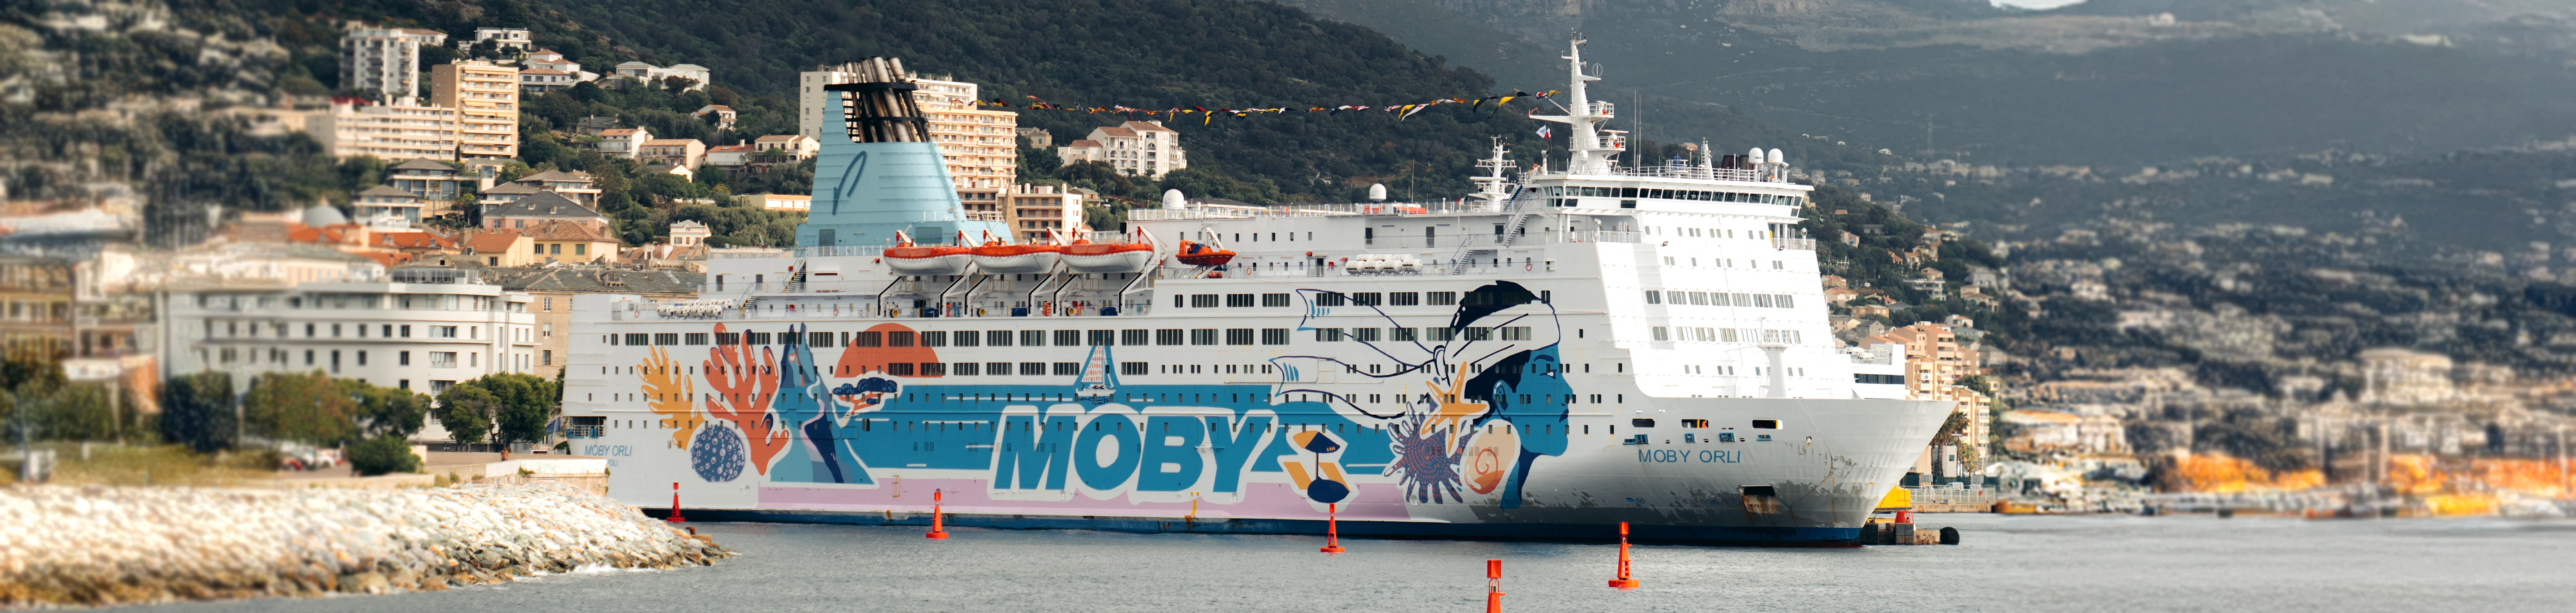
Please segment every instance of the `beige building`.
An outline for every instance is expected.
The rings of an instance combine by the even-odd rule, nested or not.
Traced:
[[[1084,194],[1065,191],[1057,186],[1021,184],[1016,186],[1002,197],[1007,208],[1011,227],[1021,240],[1031,242],[1047,240],[1049,230],[1072,234],[1085,231],[1083,219]]]
[[[636,157],[638,161],[647,164],[679,166],[693,171],[705,163],[707,151],[706,144],[695,139],[654,139],[642,142],[638,147]]]
[[[518,149],[520,79],[517,68],[475,60],[455,60],[449,64],[434,67],[431,86],[434,105],[457,108],[460,121],[458,156],[464,158],[515,158]]]
[[[927,120],[931,139],[942,155],[950,178],[967,210],[1002,212],[1001,198],[1016,182],[1017,128],[1015,112],[976,106],[980,86],[969,82],[914,76],[915,98]],[[856,82],[855,68],[845,65],[800,73],[799,89],[800,135],[819,140],[825,125],[839,126],[840,109],[826,109],[827,85]]]
[[[612,128],[602,130],[596,135],[601,139],[596,146],[603,156],[633,158],[637,155],[638,148],[642,143],[652,140],[652,136],[647,128]]]
[[[333,155],[342,158],[372,156],[386,160],[424,159],[455,160],[459,142],[460,119],[456,110],[448,107],[368,104],[363,102],[345,103],[336,100],[327,111],[316,112],[305,120],[307,132]]]
[[[1902,345],[1908,399],[1954,402],[1954,412],[1966,415],[1968,424],[1960,439],[1973,447],[1976,458],[1989,458],[1990,420],[1987,415],[1991,400],[1983,394],[1958,383],[1962,377],[1985,374],[1976,353],[1963,347],[1949,326],[1925,322],[1911,324],[1865,340],[1868,345]],[[1928,446],[1918,459],[1916,472],[1926,475],[1959,476],[1954,468],[1958,459],[1957,450]]]
[[[1149,177],[1160,181],[1169,172],[1188,168],[1185,152],[1178,141],[1177,132],[1163,126],[1160,121],[1129,121],[1117,126],[1096,127],[1086,137],[1058,150],[1061,162],[1068,165],[1088,161],[1106,162],[1123,174]]]

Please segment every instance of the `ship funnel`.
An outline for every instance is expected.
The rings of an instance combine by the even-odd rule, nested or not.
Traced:
[[[1187,208],[1187,202],[1183,193],[1177,189],[1167,189],[1162,196],[1162,207],[1166,209],[1180,209]]]
[[[1388,196],[1387,188],[1382,184],[1372,184],[1369,189],[1368,199],[1372,201],[1385,201]]]

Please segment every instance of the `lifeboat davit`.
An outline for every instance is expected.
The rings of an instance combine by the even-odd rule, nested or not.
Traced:
[[[1226,264],[1236,256],[1236,252],[1183,240],[1176,251],[1175,258],[1184,264],[1194,266],[1214,266]]]
[[[947,275],[962,274],[972,260],[969,248],[957,246],[916,246],[898,232],[898,244],[883,251],[882,258],[893,272],[909,275]]]
[[[1043,273],[1052,271],[1064,253],[1065,247],[1054,245],[1028,244],[1015,245],[1005,244],[999,241],[991,241],[982,246],[972,248],[969,252],[983,274]]]
[[[1154,248],[1150,243],[1092,243],[1086,240],[1078,240],[1073,244],[1063,248],[1062,260],[1071,271],[1087,273],[1125,273],[1144,272],[1153,260]]]

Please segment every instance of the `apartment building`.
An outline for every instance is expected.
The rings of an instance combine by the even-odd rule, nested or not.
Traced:
[[[346,31],[340,41],[339,80],[343,88],[373,93],[381,103],[416,105],[425,92],[417,77],[420,72],[420,47],[444,45],[448,35],[433,30],[397,28],[356,27]]]
[[[459,120],[458,156],[462,158],[513,158],[518,156],[518,144],[520,85],[519,68],[477,60],[455,60],[449,64],[434,67],[432,81],[433,105],[457,108]]]
[[[1962,431],[1961,441],[1972,447],[1976,458],[1989,457],[1990,420],[1987,415],[1991,401],[1986,395],[1959,383],[1962,378],[1985,373],[1975,352],[1964,347],[1950,326],[1928,322],[1917,322],[1865,340],[1864,345],[1901,346],[1905,387],[1909,399],[1954,402],[1954,412],[1967,416],[1967,428]],[[1928,446],[1918,459],[1915,472],[1928,477],[1936,476],[1946,478],[1961,476],[1959,450],[1945,446]]]
[[[476,179],[463,176],[459,170],[445,163],[424,159],[412,159],[389,168],[386,183],[392,187],[406,191],[423,200],[452,202],[459,193],[467,190],[467,185]]]
[[[654,139],[640,143],[635,158],[641,163],[683,167],[694,171],[705,163],[707,149],[704,143],[695,139]]]
[[[306,118],[306,131],[332,155],[342,158],[373,156],[386,160],[426,159],[431,160],[456,160],[461,127],[459,113],[452,107],[376,104],[352,98],[339,98],[332,101],[327,111],[319,111]]]
[[[532,373],[551,379],[564,364],[573,327],[572,300],[575,295],[599,293],[643,296],[654,301],[695,299],[706,274],[676,270],[635,271],[593,266],[550,266],[520,269],[500,269],[484,271],[485,278],[509,291],[528,293],[537,328],[536,364]]]
[[[1034,242],[1049,240],[1049,230],[1070,234],[1085,231],[1083,216],[1084,195],[1054,186],[1021,184],[1016,186],[1003,196],[1003,204],[1008,210],[1010,226],[1021,241]]]
[[[1177,132],[1166,127],[1159,121],[1129,121],[1117,126],[1096,127],[1083,139],[1077,140],[1058,150],[1061,162],[1066,165],[1091,161],[1108,163],[1123,175],[1143,176],[1159,180],[1170,172],[1187,168],[1186,152],[1178,141]]]
[[[482,282],[473,271],[441,267],[374,268],[367,277],[276,285],[251,283],[214,285],[173,290],[166,298],[162,345],[166,375],[216,371],[229,372],[238,387],[261,373],[322,371],[329,376],[362,380],[371,384],[437,394],[456,382],[500,372],[530,372],[537,359],[536,317],[528,309],[528,295]]]

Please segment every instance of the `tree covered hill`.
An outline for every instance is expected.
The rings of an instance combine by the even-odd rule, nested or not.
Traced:
[[[1062,104],[1151,108],[1291,108],[1291,113],[1171,121],[1190,150],[1191,164],[1258,186],[1266,181],[1286,200],[1349,200],[1372,182],[1412,181],[1417,197],[1444,197],[1470,190],[1463,178],[1495,135],[1529,153],[1539,149],[1535,123],[1521,117],[1534,99],[1517,100],[1510,109],[1443,105],[1401,120],[1382,112],[1305,113],[1310,106],[1402,104],[1562,86],[1554,83],[1507,84],[1414,51],[1367,28],[1323,20],[1284,5],[1233,0],[1082,0],[1036,4],[990,0],[899,2],[800,0],[720,4],[671,0],[555,0],[459,2],[263,0],[180,0],[189,4],[271,15],[266,28],[298,57],[290,69],[326,87],[338,86],[322,57],[336,53],[328,24],[351,19],[468,34],[477,26],[527,27],[538,42],[598,71],[626,60],[711,67],[715,83],[750,97],[791,97],[799,70],[871,56],[901,57],[913,70],[985,84],[984,96],[1025,104],[1027,95]],[[1130,116],[1023,110],[1020,125],[1047,128],[1061,143]]]

